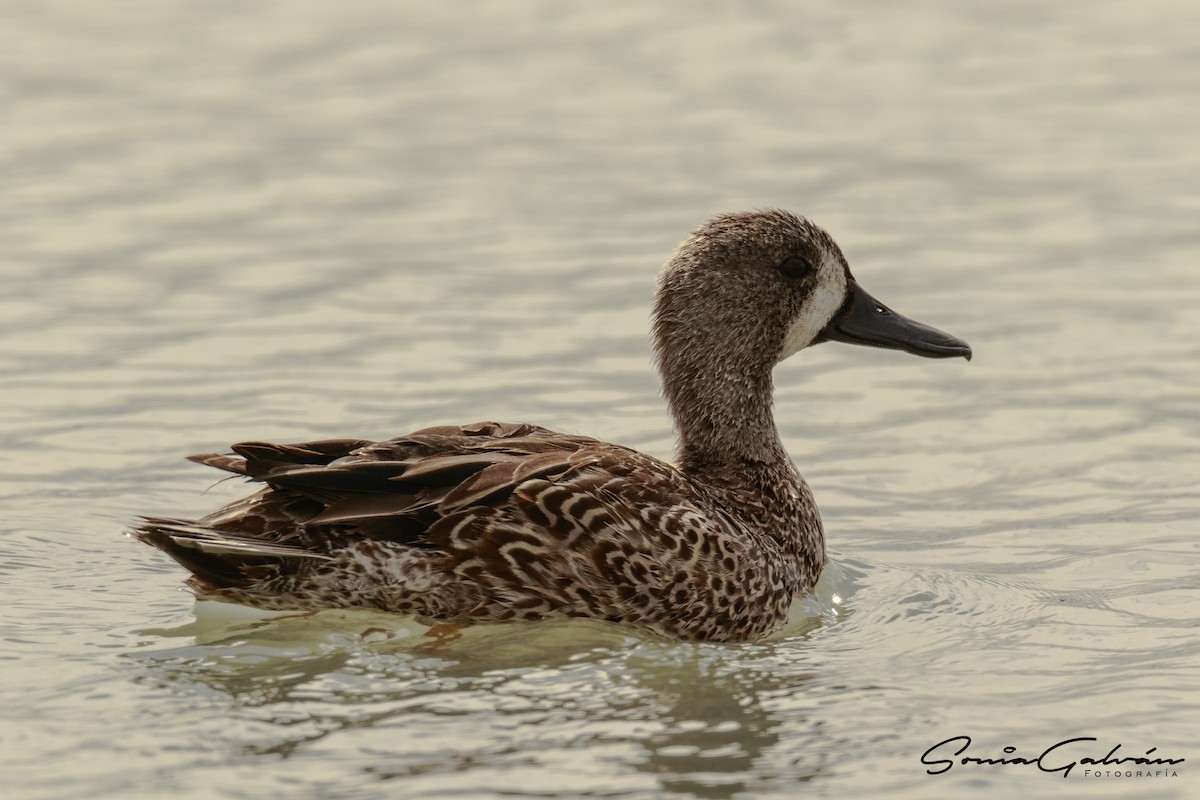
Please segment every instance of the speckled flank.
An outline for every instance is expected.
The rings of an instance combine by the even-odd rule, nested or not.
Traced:
[[[197,521],[150,518],[133,535],[167,552],[193,573],[189,582],[197,595],[272,609],[368,607],[450,621],[536,619],[552,614],[598,618],[645,626],[676,637],[704,640],[738,640],[759,637],[780,625],[794,596],[813,587],[825,559],[823,531],[812,495],[785,452],[773,421],[771,370],[789,347],[808,345],[845,298],[847,269],[839,249],[821,229],[784,211],[722,216],[705,225],[683,244],[664,270],[655,311],[656,349],[666,397],[679,433],[678,467],[626,448],[526,424],[485,423],[424,429],[390,441],[336,440],[287,445],[251,442],[233,446],[236,455],[199,455],[192,459],[264,483],[267,488]],[[811,275],[789,276],[778,268],[789,257],[815,265]]]

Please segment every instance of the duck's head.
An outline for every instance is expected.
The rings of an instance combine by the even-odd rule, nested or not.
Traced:
[[[658,355],[665,372],[677,358],[692,355],[709,364],[740,372],[762,366],[767,368],[813,344],[831,340],[898,350],[930,358],[971,357],[971,348],[961,339],[900,315],[872,297],[857,283],[841,250],[828,233],[810,221],[782,210],[720,215],[697,230],[679,248],[662,273],[654,317]]]
[[[654,314],[655,345],[665,393],[679,427],[684,451],[710,445],[733,453],[737,441],[761,439],[774,428],[770,413],[771,371],[778,362],[811,345],[830,340],[903,351],[928,358],[971,357],[971,349],[964,341],[894,312],[867,293],[855,280],[839,247],[825,231],[809,221],[782,210],[723,215],[706,223],[682,244],[662,272]]]

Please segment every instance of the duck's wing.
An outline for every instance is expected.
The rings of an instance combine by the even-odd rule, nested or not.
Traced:
[[[202,578],[225,586],[238,575],[239,568],[291,558],[316,560],[358,541],[374,540],[434,551],[466,561],[479,555],[470,548],[495,549],[533,529],[565,528],[563,510],[552,505],[573,497],[573,513],[583,520],[592,505],[598,514],[613,481],[634,481],[623,498],[633,503],[646,489],[628,476],[637,462],[655,464],[672,473],[674,468],[628,449],[527,424],[486,423],[428,428],[385,442],[345,439],[286,444],[249,442],[233,445],[233,454],[197,454],[190,459],[267,485],[261,492],[231,504],[197,521],[148,517],[133,535],[165,551]]]

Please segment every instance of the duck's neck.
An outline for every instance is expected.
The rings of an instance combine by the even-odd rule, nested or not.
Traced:
[[[796,470],[779,437],[772,413],[772,380],[768,369],[746,380],[729,380],[730,372],[707,372],[704,381],[681,371],[664,375],[664,392],[676,422],[679,439],[677,458],[680,470],[702,486],[711,499],[745,525],[774,539],[795,561],[794,588],[811,588],[825,561],[824,538],[820,517],[810,490]]]
[[[714,370],[710,367],[700,374],[684,369],[664,374],[664,393],[676,425],[678,437],[677,461],[684,473],[701,478],[713,473],[741,472],[747,469],[778,469],[793,477],[794,469],[780,439],[772,413],[773,385],[769,366],[757,371]]]

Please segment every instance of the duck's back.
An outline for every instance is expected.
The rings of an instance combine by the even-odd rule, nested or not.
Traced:
[[[134,535],[168,553],[193,573],[190,583],[199,596],[273,609],[369,607],[451,620],[535,619],[555,613],[648,625],[669,634],[702,639],[750,638],[781,622],[798,582],[795,561],[761,531],[750,530],[704,486],[669,464],[626,448],[530,425],[480,423],[472,426],[428,428],[390,441],[332,440],[289,445],[247,443],[234,446],[235,455],[202,454],[192,459],[267,484],[263,490],[199,520],[149,519]]]

